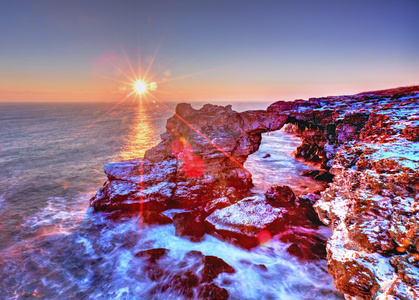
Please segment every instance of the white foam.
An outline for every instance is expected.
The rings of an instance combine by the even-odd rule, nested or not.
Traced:
[[[35,233],[41,230],[43,234],[62,233],[69,233],[76,228],[79,223],[85,216],[86,211],[88,207],[89,199],[93,196],[93,192],[90,193],[80,194],[75,196],[71,201],[65,197],[49,197],[47,201],[47,206],[38,212],[26,218],[24,223],[22,225],[22,234]]]
[[[291,256],[285,251],[289,244],[285,244],[279,241],[274,237],[271,241],[259,247],[249,250],[242,249],[231,244],[221,241],[211,235],[205,235],[203,241],[197,243],[175,236],[175,228],[171,225],[164,226],[154,226],[142,229],[142,241],[138,244],[139,248],[135,251],[143,250],[142,244],[147,246],[143,249],[155,248],[163,248],[170,249],[169,256],[176,260],[180,260],[188,251],[195,250],[199,251],[206,255],[212,255],[222,259],[237,271],[233,274],[220,274],[215,283],[229,291],[231,299],[310,299],[321,299],[324,292],[328,295],[323,299],[340,299],[340,294],[335,291],[331,277],[325,269],[326,261],[321,261],[304,263]]]

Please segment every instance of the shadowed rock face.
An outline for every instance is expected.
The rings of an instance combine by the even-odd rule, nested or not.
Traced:
[[[96,211],[139,213],[145,210],[160,212],[169,208],[187,208],[188,214],[178,216],[175,223],[179,235],[188,235],[187,222],[205,222],[204,230],[248,248],[258,245],[260,233],[278,234],[283,241],[292,243],[287,251],[306,260],[324,256],[320,240],[301,229],[316,225],[310,198],[316,200],[315,208],[321,221],[334,231],[327,243],[328,270],[332,274],[336,288],[343,293],[368,299],[419,299],[419,180],[419,87],[388,92],[370,93],[348,96],[316,98],[291,102],[280,101],[273,104],[265,111],[234,112],[229,106],[206,105],[198,111],[187,104],[179,104],[174,115],[168,122],[160,144],[146,152],[144,159],[104,165],[108,180],[90,202]],[[263,132],[280,129],[285,123],[293,124],[291,131],[301,137],[302,144],[295,152],[296,157],[313,162],[330,173],[323,173],[331,183],[318,197],[301,197],[297,199],[286,189],[271,188],[263,197],[249,197],[248,190],[252,186],[251,175],[242,165],[248,156],[258,150]],[[215,288],[208,285],[203,293]],[[203,233],[200,229],[197,235],[197,239]]]

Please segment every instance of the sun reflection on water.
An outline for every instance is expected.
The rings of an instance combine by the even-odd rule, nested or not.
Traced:
[[[123,151],[119,155],[121,159],[126,160],[140,158],[144,156],[145,151],[153,147],[158,141],[156,138],[156,135],[158,138],[157,126],[153,124],[153,120],[151,109],[145,106],[142,101],[138,101],[138,106],[134,108],[136,112],[134,116],[131,133],[126,140],[126,144],[123,148]]]

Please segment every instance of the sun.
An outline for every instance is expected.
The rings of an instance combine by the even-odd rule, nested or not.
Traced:
[[[145,83],[141,80],[137,80],[134,86],[135,90],[138,94],[140,94],[144,93],[147,89],[147,87]]]

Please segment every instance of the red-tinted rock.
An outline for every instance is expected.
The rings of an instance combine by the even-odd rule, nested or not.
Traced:
[[[363,264],[361,258],[359,261],[355,260],[348,260],[338,263],[333,260],[328,262],[328,269],[334,280],[334,284],[338,287],[340,291],[348,295],[361,297],[363,299],[373,299],[373,295],[379,290],[379,285],[375,278],[373,271]]]
[[[294,228],[278,235],[281,241],[287,243],[293,243],[287,248],[287,252],[292,255],[295,256],[304,261],[326,259],[326,240],[322,238],[314,231],[302,230],[298,230],[298,228]]]
[[[392,120],[391,116],[384,114],[377,114],[371,113],[367,123],[361,132],[361,139],[368,142],[374,139],[379,138],[379,140],[384,141],[394,135],[396,132],[393,120]]]
[[[304,170],[301,174],[301,176],[304,176],[311,177],[317,180],[322,181],[328,182],[332,182],[333,180],[334,175],[326,171],[314,170]]]
[[[165,256],[169,251],[168,249],[162,248],[153,248],[155,249],[143,250],[135,254],[136,257],[145,257],[148,262],[154,263],[158,260]]]
[[[210,282],[214,279],[221,273],[231,273],[229,274],[235,273],[235,272],[234,268],[229,265],[219,258],[214,256],[205,256],[204,259],[204,266],[200,274],[201,274],[201,280],[204,282]]]
[[[210,284],[204,284],[199,286],[198,289],[198,295],[199,299],[212,300],[225,300],[229,298],[229,294],[227,290],[223,288],[219,287],[213,283],[208,283]]]
[[[336,288],[343,293],[365,299],[415,299],[419,294],[417,283],[419,278],[416,265],[417,244],[419,239],[418,212],[418,184],[419,164],[415,139],[416,116],[418,112],[418,93],[407,95],[399,91],[398,95],[388,96],[364,95],[347,99],[346,104],[351,106],[350,110],[353,116],[356,111],[362,120],[358,122],[356,130],[362,126],[357,139],[347,141],[336,139],[342,144],[334,157],[330,172],[336,175],[327,189],[321,193],[321,199],[314,205],[321,220],[334,231],[332,236],[328,241],[328,270],[332,274]],[[350,139],[350,131],[341,135]],[[362,125],[368,114],[367,122]]]
[[[221,197],[208,202],[204,209],[205,214],[208,215],[209,215],[217,209],[221,209],[226,207],[232,204],[229,198],[227,197]]]
[[[327,157],[323,147],[318,145],[317,143],[304,143],[296,149],[295,156],[297,158],[303,158],[304,160],[316,163],[322,164],[326,161]]]
[[[299,226],[309,228],[316,228],[322,224],[313,208],[309,198],[301,197],[297,199],[291,189],[287,186],[273,186],[265,194],[265,198],[257,196],[246,198],[232,205],[215,211],[205,219],[206,231],[209,233],[247,249],[252,248],[269,241],[272,236],[281,232],[293,232],[286,228]],[[311,237],[298,233],[295,238],[302,241],[297,247],[307,247],[303,249],[309,251],[310,247],[307,241],[311,239],[312,244],[319,239],[316,237]],[[317,248],[313,247],[312,258],[308,254],[298,255],[307,259],[314,259],[314,257],[320,257]]]
[[[403,130],[403,134],[407,140],[415,142],[419,142],[419,117],[418,120],[416,120],[415,124],[407,125]]]
[[[199,279],[197,275],[192,271],[188,270],[184,272],[180,272],[171,276],[170,281],[171,282],[166,282],[163,286],[163,290],[167,289],[169,288],[174,289],[179,292],[184,296],[188,298],[192,298],[194,294],[193,289],[193,288],[197,287],[199,283]]]
[[[143,212],[141,215],[141,221],[145,223],[146,224],[158,224],[162,225],[166,224],[170,224],[172,223],[172,219],[162,214],[155,211],[143,211]]]
[[[175,234],[178,236],[188,237],[193,241],[200,241],[205,233],[204,226],[200,212],[192,211],[194,212],[188,212],[178,213],[173,216],[173,224],[176,230]]]
[[[335,176],[332,182],[327,173],[315,175],[331,183],[314,205],[321,220],[334,231],[328,242],[328,268],[333,277],[336,288],[347,295],[361,297],[365,299],[390,296],[406,299],[414,298],[419,292],[416,282],[418,277],[413,268],[414,261],[394,261],[388,257],[396,254],[414,258],[418,255],[419,163],[417,154],[419,86],[388,91],[372,92],[349,96],[315,98],[290,102],[280,101],[273,104],[265,111],[234,112],[230,107],[207,105],[196,111],[188,104],[177,105],[176,113],[168,122],[160,144],[145,153],[144,159],[105,165],[108,180],[91,201],[91,206],[97,211],[117,212],[115,218],[129,214],[139,214],[144,211],[160,211],[170,208],[185,208],[189,210],[199,210],[202,216],[209,214],[205,222],[207,231],[247,248],[254,247],[267,236],[295,227],[315,228],[318,224],[311,206],[316,197],[294,197],[283,188],[270,190],[265,199],[256,197],[242,199],[252,186],[251,175],[243,166],[248,156],[258,150],[263,132],[280,129],[285,123],[292,123],[303,144],[295,151],[295,156],[315,163]],[[288,240],[294,241],[288,252],[305,258],[307,248],[317,249],[311,237],[294,234]],[[184,297],[189,297],[193,286],[181,292]],[[165,278],[165,272],[155,271],[153,276]],[[198,224],[198,220],[191,217],[188,222]]]
[[[141,251],[135,255],[140,258],[145,257],[146,264],[143,268],[145,274],[149,280],[154,281],[154,286],[150,292],[150,298],[160,295],[165,292],[175,296],[179,295],[179,298],[185,298],[189,299],[194,298],[198,295],[200,299],[228,299],[228,292],[224,289],[219,287],[212,282],[220,273],[234,274],[235,270],[221,259],[214,256],[205,256],[199,251],[192,250],[186,253],[183,258],[177,260],[173,259],[166,255],[167,249],[159,248]]]
[[[286,186],[281,186],[277,185],[277,186],[270,187],[265,193],[266,198],[273,206],[278,207],[293,206],[296,198],[294,193],[290,187]]]
[[[279,231],[286,226],[287,221],[284,217],[285,208],[276,208],[269,204],[267,200],[261,197],[255,196],[246,198],[234,204],[222,209],[215,211],[205,219],[206,231],[216,236],[227,240],[244,248],[248,249],[260,245],[257,236],[260,231],[265,230],[275,233]]]
[[[365,125],[370,117],[369,113],[365,112],[351,112],[346,114],[336,122],[336,127],[335,131],[337,138],[337,143],[342,144],[348,142],[355,141],[359,139],[360,131]]]

